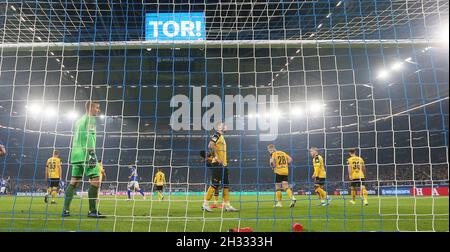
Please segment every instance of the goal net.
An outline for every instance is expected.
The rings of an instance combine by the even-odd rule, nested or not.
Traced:
[[[0,143],[6,151],[0,158],[0,231],[227,231],[234,228],[248,227],[255,231],[291,231],[300,224],[305,231],[448,231],[449,205],[448,106],[449,84],[448,31],[449,1],[433,0],[409,1],[405,0],[315,1],[299,0],[203,1],[95,1],[62,1],[9,0],[0,2]],[[70,208],[70,216],[62,217],[63,207],[74,168],[70,161],[73,154],[74,133],[88,101],[99,102],[101,111],[96,117],[96,156],[105,170],[95,207],[106,219],[88,218],[90,178],[85,175],[76,188]],[[215,155],[223,158],[223,143],[214,138],[217,122],[224,122],[229,128],[224,134],[230,195],[223,189],[224,175],[216,193],[206,193],[215,180],[209,163],[198,153],[215,149]],[[270,164],[269,143],[292,157],[288,177],[276,178]],[[353,168],[349,171],[347,161],[351,148],[365,161],[365,181],[352,181]],[[61,180],[51,186],[46,175],[47,161],[56,149],[61,159]],[[317,194],[319,181],[314,180],[316,159],[310,155],[310,148],[316,148],[323,160],[327,175],[322,185],[327,197]],[[290,209],[291,199],[283,189],[280,199],[274,184],[290,188],[297,203]],[[204,205],[211,207],[212,212],[201,210]],[[165,175],[158,181],[158,170]],[[240,211],[228,211],[230,205]]]

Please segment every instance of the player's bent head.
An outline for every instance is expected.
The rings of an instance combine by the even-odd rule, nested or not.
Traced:
[[[100,159],[99,158],[97,162],[99,163],[102,163],[102,160]]]
[[[94,116],[98,115],[100,112],[100,104],[98,102],[94,101],[87,101],[85,104],[86,112],[91,115]]]
[[[270,152],[268,153],[272,153],[276,151],[275,145],[271,144],[270,143],[267,147],[267,150]]]
[[[348,151],[350,155],[355,155],[356,153],[356,149],[354,148],[350,149],[348,150],[350,151]]]
[[[59,157],[60,153],[58,150],[54,150],[53,152],[53,156],[55,157]]]
[[[227,131],[227,127],[223,122],[219,122],[218,124],[217,122],[215,129],[216,127],[216,131],[220,133],[225,133],[223,132]]]
[[[313,157],[314,156],[318,154],[318,149],[315,147],[311,147],[310,149],[310,153]]]

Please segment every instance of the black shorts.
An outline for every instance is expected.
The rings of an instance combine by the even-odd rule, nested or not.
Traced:
[[[323,186],[325,184],[326,178],[323,178],[315,177],[314,182],[315,185],[318,185]]]
[[[157,186],[159,185],[155,186],[155,190],[158,191],[162,191],[163,190],[163,186]]]
[[[48,185],[49,189],[51,187],[59,187],[60,181],[60,179],[58,178],[51,178],[49,179],[48,180]]]
[[[350,182],[351,187],[361,187],[362,183],[365,179],[363,178],[361,179],[356,179],[352,180],[351,184]]]
[[[277,183],[288,182],[288,175],[283,175],[275,174],[275,182]]]
[[[217,187],[221,186],[228,187],[229,183],[229,175],[228,168],[218,164],[217,165],[213,165],[210,167],[211,175],[211,183],[212,185]]]

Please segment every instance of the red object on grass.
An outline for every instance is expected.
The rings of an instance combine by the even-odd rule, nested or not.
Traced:
[[[298,232],[302,232],[303,230],[303,226],[299,223],[294,223],[292,227],[293,231]]]
[[[245,227],[243,228],[233,228],[228,231],[230,232],[253,232],[252,228],[250,227]]]

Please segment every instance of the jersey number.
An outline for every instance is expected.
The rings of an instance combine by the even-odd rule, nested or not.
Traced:
[[[278,156],[278,165],[286,165],[287,163],[286,157],[284,156]]]
[[[353,162],[352,163],[354,171],[355,170],[360,170],[360,162],[359,161],[355,161]]]

